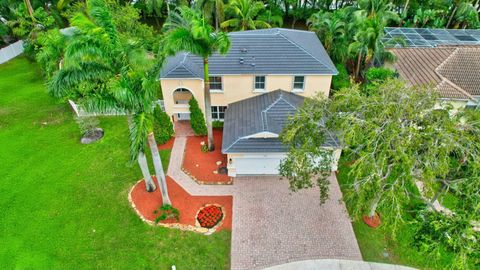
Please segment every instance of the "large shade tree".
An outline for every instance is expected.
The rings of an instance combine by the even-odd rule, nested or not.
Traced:
[[[54,74],[49,83],[49,92],[56,97],[73,99],[91,113],[99,113],[124,112],[128,114],[131,144],[131,160],[138,162],[145,180],[148,191],[152,191],[156,188],[149,171],[145,155],[145,151],[148,144],[151,151],[157,179],[161,189],[163,204],[170,204],[166,185],[166,181],[153,132],[153,113],[158,84],[155,79],[159,69],[154,58],[150,57],[139,41],[125,36],[120,37],[109,11],[104,2],[100,0],[88,0],[86,14],[78,13],[71,20],[71,25],[75,27],[75,32],[68,40],[62,68]]]
[[[173,55],[182,51],[186,51],[203,58],[204,80],[204,95],[205,111],[208,139],[208,147],[209,151],[213,151],[214,147],[212,123],[209,72],[208,58],[214,53],[226,54],[230,47],[230,41],[228,35],[223,32],[215,31],[201,12],[187,7],[179,7],[176,11],[171,13],[164,27],[166,31],[162,44],[167,55]]]
[[[465,123],[465,119],[460,117],[450,117],[456,113],[448,103],[439,107],[436,92],[427,88],[418,88],[406,86],[402,81],[391,79],[377,85],[375,90],[366,95],[356,86],[338,91],[331,100],[319,96],[307,101],[304,106],[287,124],[281,138],[289,148],[287,158],[281,162],[280,173],[289,179],[292,189],[311,187],[315,184],[320,186],[321,196],[324,200],[328,193],[325,175],[320,174],[330,171],[331,161],[325,157],[330,153],[317,149],[325,142],[326,132],[334,132],[343,144],[345,158],[352,162],[349,174],[353,181],[347,189],[346,198],[354,201],[353,214],[357,217],[364,215],[372,217],[379,208],[389,213],[388,217],[393,217],[392,222],[401,222],[407,204],[413,200],[422,200],[415,183],[422,182],[425,192],[436,190],[448,175],[461,168],[462,161],[478,164],[480,152],[471,146],[478,145],[478,138],[470,134],[479,134],[478,124]]]

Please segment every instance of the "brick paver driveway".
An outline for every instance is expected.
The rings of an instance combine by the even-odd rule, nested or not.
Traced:
[[[235,179],[234,198],[232,244],[232,269],[256,269],[293,261],[323,258],[361,260],[361,254],[349,219],[344,204],[340,201],[341,195],[338,184],[334,175],[331,176],[330,199],[323,205],[319,205],[319,194],[317,189],[304,190],[291,194],[288,189],[288,181],[281,180],[277,177],[244,177]]]
[[[231,269],[257,269],[299,260],[328,258],[333,259],[340,259],[361,260],[361,256],[355,236],[344,205],[340,200],[341,194],[335,176],[331,175],[330,199],[323,205],[319,205],[319,194],[317,189],[304,190],[294,193],[289,192],[287,180],[281,180],[277,177],[244,177],[234,178],[234,185],[199,185],[183,172],[181,168],[186,141],[186,137],[177,135],[171,155],[168,173],[172,178],[192,195],[233,195],[233,224],[231,254]]]

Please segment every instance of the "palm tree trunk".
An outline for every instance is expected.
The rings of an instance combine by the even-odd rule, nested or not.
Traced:
[[[152,179],[148,166],[147,160],[144,153],[142,152],[140,152],[137,157],[137,161],[139,165],[142,172],[143,177],[146,184],[146,188],[147,192],[153,192],[156,188],[156,187]]]
[[[446,26],[447,30],[450,27],[451,23],[456,12],[458,7],[456,4],[453,10],[451,15],[450,16]]]
[[[152,156],[154,166],[155,170],[156,176],[162,196],[162,205],[171,205],[171,202],[168,193],[165,174],[163,168],[161,160],[159,153],[157,144],[155,140],[154,134],[155,133],[151,132],[147,135],[148,137],[148,141]]]
[[[205,114],[207,130],[208,142],[208,150],[213,152],[215,148],[214,144],[213,135],[212,123],[211,118],[211,101],[210,90],[209,79],[208,62],[208,58],[204,58],[204,92],[205,110]]]
[[[32,19],[32,21],[35,21],[35,19],[33,15],[33,10],[30,0],[24,0],[26,6],[29,14]]]
[[[382,193],[380,192],[378,192],[372,202],[370,206],[369,213],[368,212],[368,217],[373,218],[373,217],[375,214],[377,208],[381,198]]]
[[[355,76],[357,80],[359,79],[360,69],[361,64],[362,54],[360,51],[358,55],[356,70],[355,72]]]

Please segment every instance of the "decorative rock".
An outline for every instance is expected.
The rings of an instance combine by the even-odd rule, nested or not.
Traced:
[[[199,164],[194,165],[197,167],[199,167]]]
[[[89,144],[99,140],[100,139],[104,136],[104,132],[103,129],[99,128],[95,128],[94,130],[85,134],[84,135],[81,139],[81,143],[84,144]]]
[[[219,171],[215,170],[214,169],[213,174],[218,174],[218,172]]]
[[[200,145],[204,146],[202,145],[205,145],[205,141],[201,141],[200,144]]]
[[[218,165],[218,166],[222,164],[222,161],[218,161],[217,160],[216,165]]]

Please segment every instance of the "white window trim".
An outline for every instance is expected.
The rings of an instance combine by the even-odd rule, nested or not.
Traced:
[[[212,109],[211,113],[212,111],[212,121],[219,121],[224,122],[225,114],[225,112],[228,107],[229,106],[221,105],[211,105],[211,107],[217,107],[218,109],[216,113],[217,113],[218,116],[220,113],[219,107],[225,107],[225,111],[222,113],[224,113],[224,117],[223,119],[219,118],[213,118],[213,113],[214,113]]]
[[[305,88],[306,78],[304,75],[295,75],[293,76],[292,85],[292,92],[304,92]],[[300,88],[295,88],[295,77],[303,77],[303,82],[302,86],[304,87]]]
[[[256,93],[262,93],[267,92],[267,76],[265,75],[254,75],[253,86],[253,92]],[[256,88],[256,77],[264,77],[264,86],[263,90],[262,88]]]
[[[208,76],[211,77],[220,77],[221,87],[221,89],[209,89],[210,91],[210,93],[224,93],[224,87],[223,76]],[[210,85],[210,80],[209,83]]]

